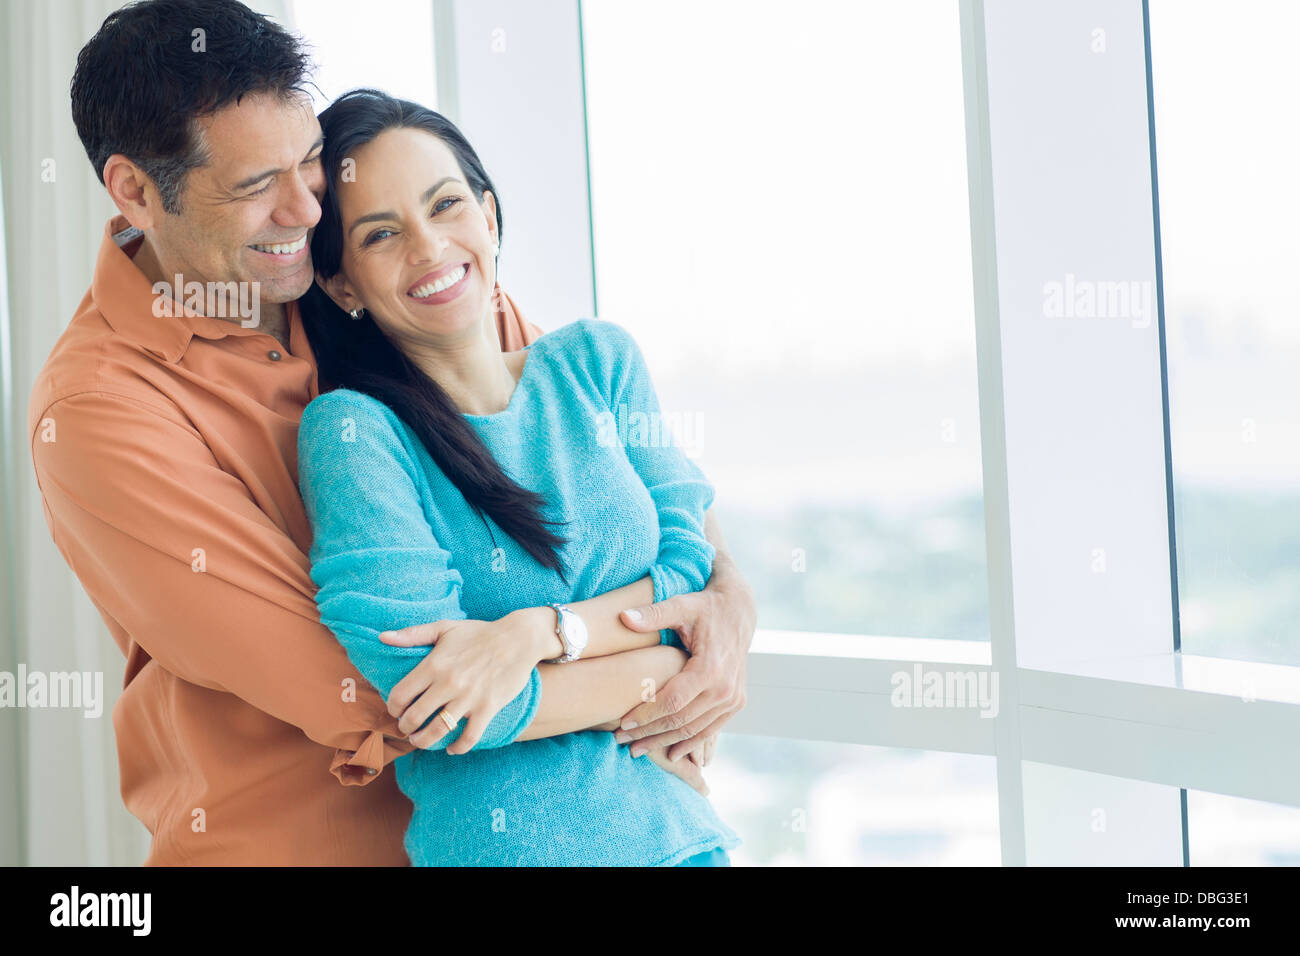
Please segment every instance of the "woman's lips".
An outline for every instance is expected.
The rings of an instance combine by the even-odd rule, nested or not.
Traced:
[[[407,293],[408,298],[421,305],[440,304],[453,300],[465,290],[472,267],[471,263],[461,263],[430,274],[422,278],[412,286],[412,290]],[[413,290],[418,289],[435,281],[443,276],[464,267],[464,275],[457,282],[440,292],[423,297],[417,297],[413,295]]]

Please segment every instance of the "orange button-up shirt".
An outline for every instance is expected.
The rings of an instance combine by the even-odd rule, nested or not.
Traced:
[[[316,366],[295,303],[286,306],[289,346],[256,329],[187,311],[174,317],[155,317],[152,284],[131,260],[141,242],[120,215],[108,223],[89,291],[36,379],[29,405],[31,451],[49,530],[127,658],[123,694],[112,711],[124,804],[154,835],[147,864],[406,865],[402,841],[413,808],[384,766],[411,749],[377,691],[359,674],[330,630],[321,624],[309,575],[311,531],[297,485],[297,429],[303,409],[318,393]],[[497,318],[503,349],[516,350],[540,336],[504,292],[498,297]]]

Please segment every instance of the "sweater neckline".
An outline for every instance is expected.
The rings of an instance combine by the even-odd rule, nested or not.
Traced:
[[[521,350],[525,353],[525,361],[518,380],[505,408],[499,412],[483,415],[462,413],[462,417],[472,424],[489,424],[504,420],[515,415],[524,402],[526,390],[531,388],[532,370],[537,363],[530,343]]]

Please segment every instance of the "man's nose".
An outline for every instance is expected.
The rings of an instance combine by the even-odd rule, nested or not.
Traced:
[[[321,213],[319,197],[323,196],[324,186],[323,175],[317,166],[312,173],[305,177],[300,172],[294,175],[288,190],[272,215],[272,219],[279,225],[289,228],[312,228],[318,223]]]

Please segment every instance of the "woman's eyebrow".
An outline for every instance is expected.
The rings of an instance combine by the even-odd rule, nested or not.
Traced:
[[[359,226],[371,222],[398,219],[397,214],[391,211],[382,211],[367,214],[356,219],[348,229],[348,236]],[[441,179],[423,193],[420,199],[421,204],[428,202],[446,182],[463,182],[455,176],[448,176]]]

